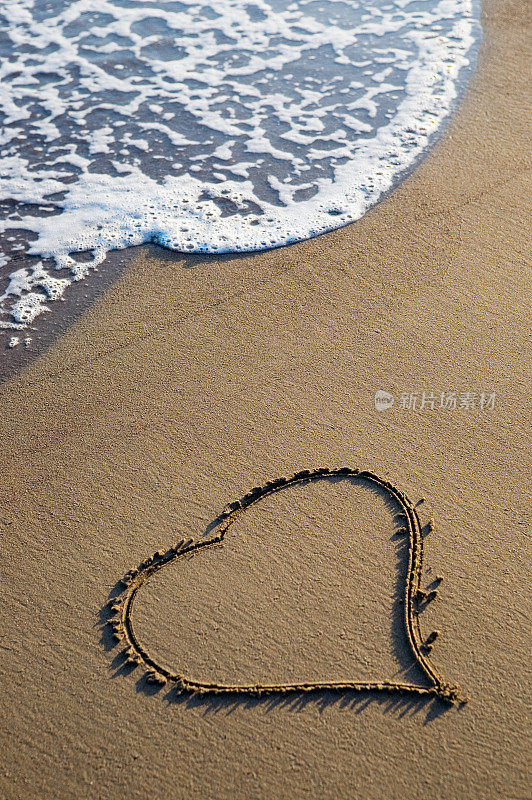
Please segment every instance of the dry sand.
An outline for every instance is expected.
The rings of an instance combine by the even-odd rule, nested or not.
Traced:
[[[448,133],[416,173],[387,200],[357,224],[300,245],[246,257],[198,258],[144,249],[122,278],[48,352],[1,388],[4,459],[0,518],[3,568],[1,647],[2,715],[0,796],[6,800],[294,798],[528,798],[526,721],[528,632],[524,604],[530,548],[525,535],[529,496],[526,275],[529,198],[525,101],[529,87],[525,45],[531,29],[524,0],[487,3],[479,70]],[[266,480],[307,467],[345,464],[387,475],[414,500],[426,496],[419,509],[424,525],[433,514],[436,528],[426,539],[425,584],[443,573],[439,596],[422,615],[422,631],[441,630],[431,658],[448,680],[460,683],[471,702],[459,710],[434,702],[356,693],[255,700],[174,697],[167,687],[147,687],[139,670],[128,673],[102,624],[107,597],[124,571],[183,536],[203,537],[225,504]],[[238,524],[224,546],[174,563],[160,572],[139,596],[135,612],[139,634],[164,661],[200,679],[234,682],[355,679],[372,680],[414,677],[401,634],[399,601],[404,557],[392,514],[382,497],[344,483],[294,488],[267,500]],[[496,391],[493,411],[431,411],[373,410],[375,390]]]

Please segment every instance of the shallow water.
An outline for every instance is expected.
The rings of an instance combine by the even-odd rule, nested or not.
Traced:
[[[300,0],[288,4],[279,0],[223,0],[203,5],[187,0],[77,0],[17,0],[3,4],[0,14],[0,98],[3,222],[4,270],[9,276],[0,287],[0,325],[17,334],[75,281],[84,278],[111,250],[150,241],[184,252],[224,252],[260,250],[308,238],[356,220],[396,185],[427,149],[453,108],[476,53],[479,11],[470,0],[377,0],[371,3],[354,0]],[[16,260],[32,254],[32,262]]]

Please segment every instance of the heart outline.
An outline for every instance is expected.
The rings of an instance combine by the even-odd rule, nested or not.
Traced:
[[[300,471],[289,477],[283,477],[254,488],[240,499],[227,505],[217,519],[221,520],[217,535],[206,541],[181,540],[167,551],[160,550],[127,573],[120,581],[123,587],[122,596],[113,596],[108,603],[113,617],[107,621],[117,642],[125,641],[124,657],[130,664],[144,666],[148,683],[163,684],[170,680],[182,692],[209,694],[239,694],[256,696],[326,690],[339,691],[363,691],[396,692],[426,697],[432,696],[453,704],[466,702],[459,686],[448,684],[432,664],[428,655],[431,649],[430,644],[437,636],[436,632],[423,641],[416,598],[426,595],[420,587],[423,559],[423,538],[420,519],[416,508],[409,498],[392,483],[370,471],[344,467],[336,469],[323,468]],[[239,685],[200,682],[166,668],[151,656],[134,631],[132,616],[133,605],[139,591],[156,572],[176,559],[199,550],[216,546],[222,543],[229,529],[245,510],[265,497],[291,486],[304,484],[331,477],[348,478],[357,477],[377,486],[396,502],[401,509],[400,516],[406,521],[402,532],[409,537],[408,566],[405,583],[404,603],[406,638],[416,662],[430,682],[429,687],[404,682],[380,681],[314,682],[287,684],[261,684]]]

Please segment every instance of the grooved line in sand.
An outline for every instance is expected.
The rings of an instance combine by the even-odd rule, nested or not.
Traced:
[[[121,581],[124,589],[121,595],[111,598],[109,605],[113,616],[107,623],[112,629],[116,640],[126,644],[124,655],[130,664],[143,666],[146,670],[146,678],[150,683],[164,684],[168,681],[173,682],[178,690],[192,693],[217,694],[232,693],[255,696],[327,690],[340,691],[362,691],[397,692],[423,696],[433,696],[454,704],[466,702],[459,687],[447,683],[434,667],[428,657],[438,633],[433,631],[424,641],[421,633],[419,617],[421,602],[430,602],[436,595],[435,591],[426,593],[420,587],[423,557],[423,538],[419,516],[415,506],[395,485],[371,472],[345,467],[337,469],[322,468],[301,471],[289,477],[282,477],[253,489],[241,499],[226,506],[221,516],[217,535],[208,540],[197,542],[193,539],[181,540],[167,551],[160,550],[127,573]],[[404,525],[398,532],[408,536],[409,546],[404,601],[404,618],[407,641],[417,663],[429,681],[429,687],[405,682],[382,681],[362,682],[357,681],[238,685],[200,682],[170,669],[161,664],[151,655],[135,633],[132,618],[133,605],[139,591],[155,573],[174,560],[196,551],[222,543],[229,529],[249,507],[264,498],[291,486],[305,484],[327,478],[357,478],[377,487],[398,504]]]

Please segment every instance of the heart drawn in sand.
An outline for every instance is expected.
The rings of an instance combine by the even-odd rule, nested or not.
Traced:
[[[433,696],[451,703],[464,703],[459,687],[447,683],[434,667],[429,658],[433,643],[438,634],[434,632],[424,639],[421,633],[419,617],[419,605],[434,599],[436,591],[425,593],[420,587],[423,558],[423,538],[419,516],[415,506],[395,485],[371,472],[344,467],[337,469],[322,468],[301,471],[289,477],[283,477],[253,489],[241,499],[227,505],[220,517],[220,523],[215,536],[205,541],[182,540],[166,551],[158,551],[122,577],[123,593],[110,599],[109,605],[112,616],[108,623],[117,641],[125,644],[124,656],[130,664],[144,666],[148,682],[158,684],[172,682],[182,692],[218,694],[233,693],[255,696],[324,690],[398,692],[421,696]],[[195,551],[221,544],[230,527],[250,506],[259,502],[264,497],[298,484],[304,484],[333,477],[351,479],[355,476],[378,488],[398,505],[403,526],[399,532],[408,538],[408,565],[404,585],[404,635],[411,653],[428,680],[428,687],[404,682],[383,681],[361,682],[357,681],[238,685],[200,682],[160,663],[151,655],[135,633],[132,617],[132,609],[139,592],[156,573],[170,563]]]

